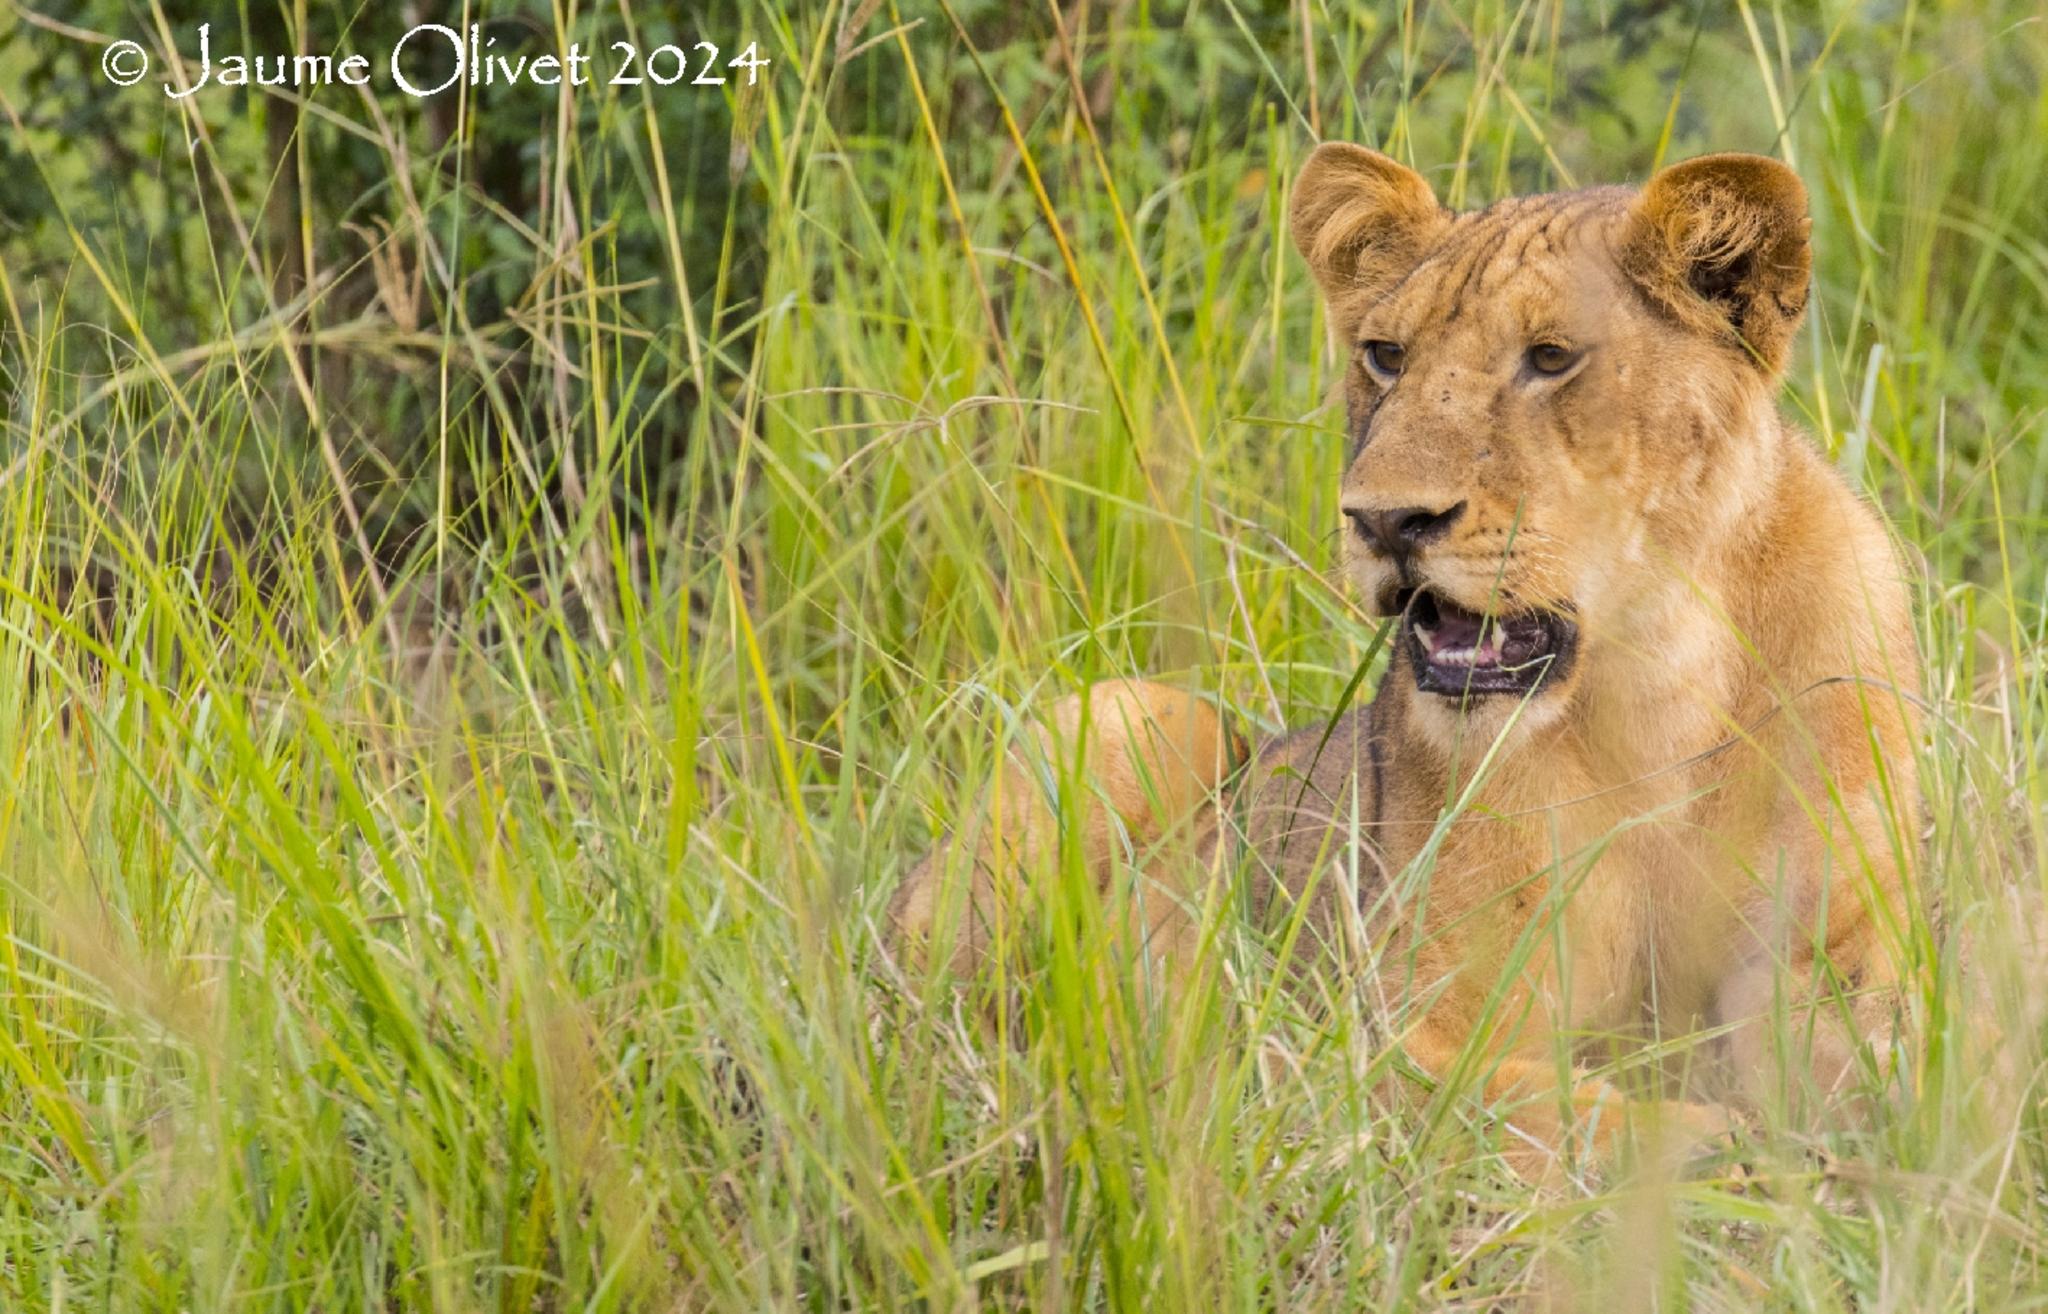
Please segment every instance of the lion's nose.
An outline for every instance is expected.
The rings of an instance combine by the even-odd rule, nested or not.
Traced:
[[[1465,512],[1468,503],[1461,501],[1445,509],[1437,510],[1416,506],[1389,508],[1345,506],[1342,511],[1368,549],[1379,555],[1398,558],[1407,556],[1419,548],[1442,538]]]

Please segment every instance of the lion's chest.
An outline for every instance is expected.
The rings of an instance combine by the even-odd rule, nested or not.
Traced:
[[[1558,763],[1541,796],[1500,799],[1444,850],[1438,869],[1460,896],[1447,902],[1447,914],[1498,923],[1496,966],[1516,968],[1544,999],[1555,1022],[1594,1041],[1609,1035],[1640,1037],[1650,1026],[1682,1030],[1696,1026],[1708,1009],[1736,930],[1727,874],[1737,868],[1725,836],[1716,835],[1712,802],[1691,791],[1689,778],[1603,788],[1595,774]]]
[[[1564,917],[1564,941],[1581,982],[1567,995],[1567,1016],[1584,1029],[1637,1029],[1649,1024],[1689,1031],[1705,1016],[1726,957],[1731,908],[1713,892],[1721,887],[1719,845],[1702,831],[1692,809],[1674,804],[1671,809],[1633,818],[1592,845],[1597,850]]]

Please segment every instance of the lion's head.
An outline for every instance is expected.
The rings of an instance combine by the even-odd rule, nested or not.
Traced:
[[[1326,143],[1308,161],[1293,191],[1290,228],[1327,301],[1332,330],[1348,356],[1345,390],[1351,459],[1341,488],[1346,568],[1362,595],[1383,614],[1402,617],[1394,678],[1411,678],[1431,719],[1447,726],[1458,711],[1499,723],[1526,698],[1525,725],[1554,716],[1591,662],[1657,642],[1653,625],[1739,537],[1779,455],[1771,401],[1806,299],[1809,270],[1805,189],[1787,167],[1763,157],[1717,154],[1664,169],[1641,190],[1614,188],[1521,197],[1464,215],[1443,210],[1420,174],[1361,146]]]

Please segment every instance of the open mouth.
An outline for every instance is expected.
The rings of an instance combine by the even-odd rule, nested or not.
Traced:
[[[1529,695],[1546,681],[1559,677],[1569,665],[1576,642],[1576,625],[1561,613],[1536,611],[1509,615],[1487,615],[1470,611],[1426,589],[1406,591],[1396,598],[1419,692],[1450,696]]]

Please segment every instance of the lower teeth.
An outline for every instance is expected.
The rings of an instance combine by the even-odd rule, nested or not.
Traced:
[[[1539,625],[1530,625],[1526,631],[1510,632],[1490,618],[1482,625],[1476,643],[1468,645],[1438,647],[1439,629],[1416,622],[1414,632],[1431,666],[1464,671],[1519,672],[1531,670],[1548,656],[1551,646],[1549,634]]]

